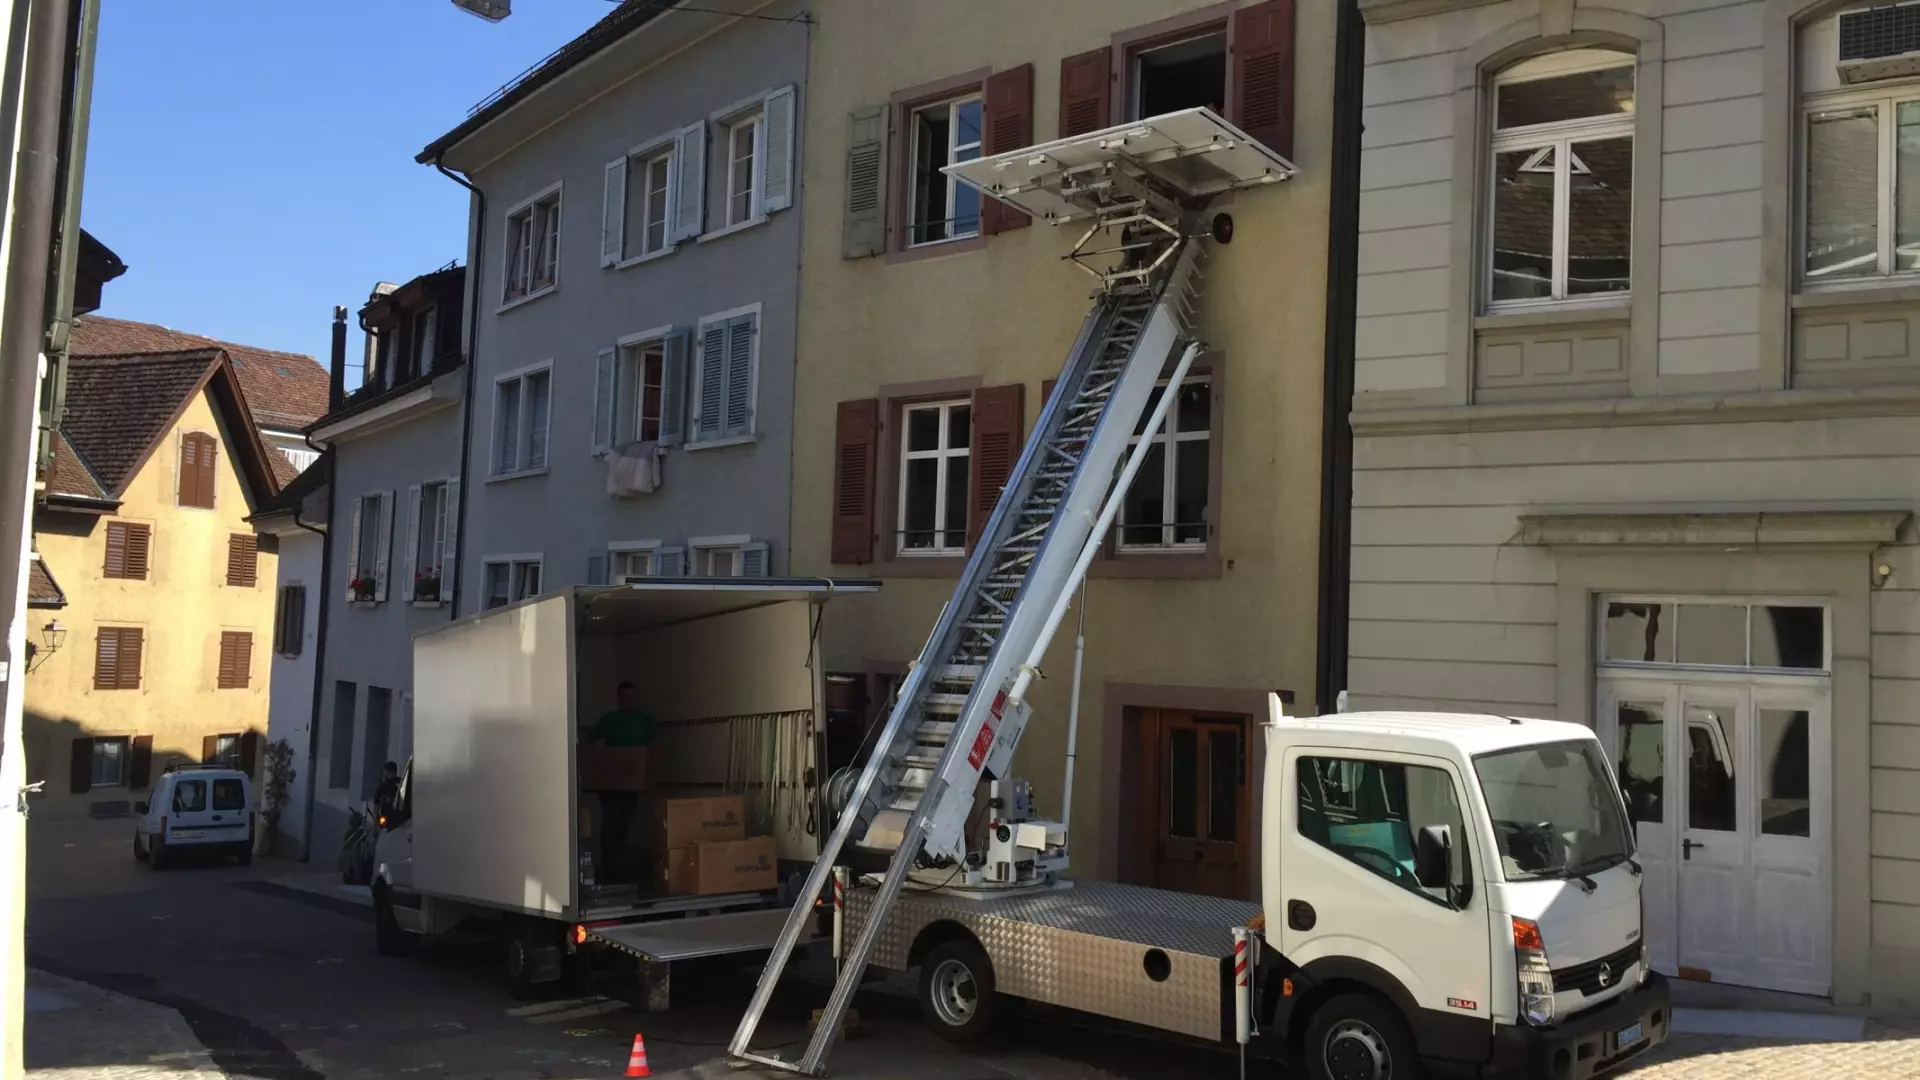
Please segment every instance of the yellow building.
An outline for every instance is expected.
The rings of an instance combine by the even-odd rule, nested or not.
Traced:
[[[275,562],[244,518],[293,474],[293,464],[263,441],[234,359],[226,348],[72,357],[63,422],[34,516],[29,631],[32,648],[24,730],[30,780],[45,781],[36,814],[116,813],[137,800],[170,761],[220,758],[257,770],[260,733],[266,729],[269,659],[275,620]],[[326,380],[312,359],[276,353],[289,386]]]

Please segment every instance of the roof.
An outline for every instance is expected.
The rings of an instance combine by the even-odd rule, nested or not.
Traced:
[[[543,59],[472,110],[466,120],[432,142],[417,155],[418,163],[431,164],[446,151],[488,125],[553,81],[674,6],[676,0],[625,0],[617,8],[580,35]]]
[[[258,505],[250,520],[255,520],[275,514],[291,513],[299,509],[306,499],[326,486],[331,481],[332,457],[331,452],[324,452],[316,461],[289,481],[283,483],[278,493]],[[269,456],[285,460],[285,454],[274,454]],[[276,462],[275,471],[279,473],[279,466]]]
[[[28,600],[29,607],[47,608],[65,606],[67,599],[42,557],[36,555],[29,559]]]
[[[1595,738],[1592,730],[1578,724],[1551,720],[1484,714],[1381,711],[1337,714],[1312,717],[1286,717],[1282,722],[1286,726],[1339,737],[1341,746],[1355,741],[1389,743],[1416,751],[1423,742],[1430,749],[1452,748],[1468,756],[1526,746]]]
[[[111,501],[111,496],[62,432],[57,431],[52,434],[52,456],[46,479],[48,494],[91,500]]]
[[[74,357],[117,357],[211,349],[223,349],[229,356],[256,426],[298,431],[327,411],[329,382],[328,372],[311,356],[224,341],[153,324],[88,315],[77,318],[70,339],[69,354]]]

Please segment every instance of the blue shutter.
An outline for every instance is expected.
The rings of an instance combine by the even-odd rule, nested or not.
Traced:
[[[687,329],[678,329],[668,334],[663,344],[663,377],[660,434],[660,444],[664,446],[676,445],[685,441],[688,416],[687,392],[689,375],[689,354],[692,334]]]
[[[726,353],[727,323],[715,322],[706,326],[702,331],[698,400],[696,404],[696,427],[694,435],[696,440],[719,438],[722,433],[726,394]]]
[[[731,319],[727,325],[725,432],[726,436],[744,436],[753,432],[753,362],[757,317],[752,314]]]

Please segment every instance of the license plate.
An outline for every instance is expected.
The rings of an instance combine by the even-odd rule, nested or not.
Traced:
[[[181,830],[177,829],[169,832],[168,839],[176,840],[189,839],[199,839],[205,836],[204,830],[197,829]]]
[[[1616,1048],[1623,1049],[1641,1041],[1643,1036],[1643,1024],[1636,1023],[1619,1031],[1616,1040]]]

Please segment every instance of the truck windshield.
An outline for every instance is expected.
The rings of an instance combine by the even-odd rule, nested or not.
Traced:
[[[1627,859],[1630,853],[1620,804],[1595,743],[1571,742],[1527,747],[1475,757],[1476,770],[1490,812],[1506,881],[1569,879],[1605,870]]]

